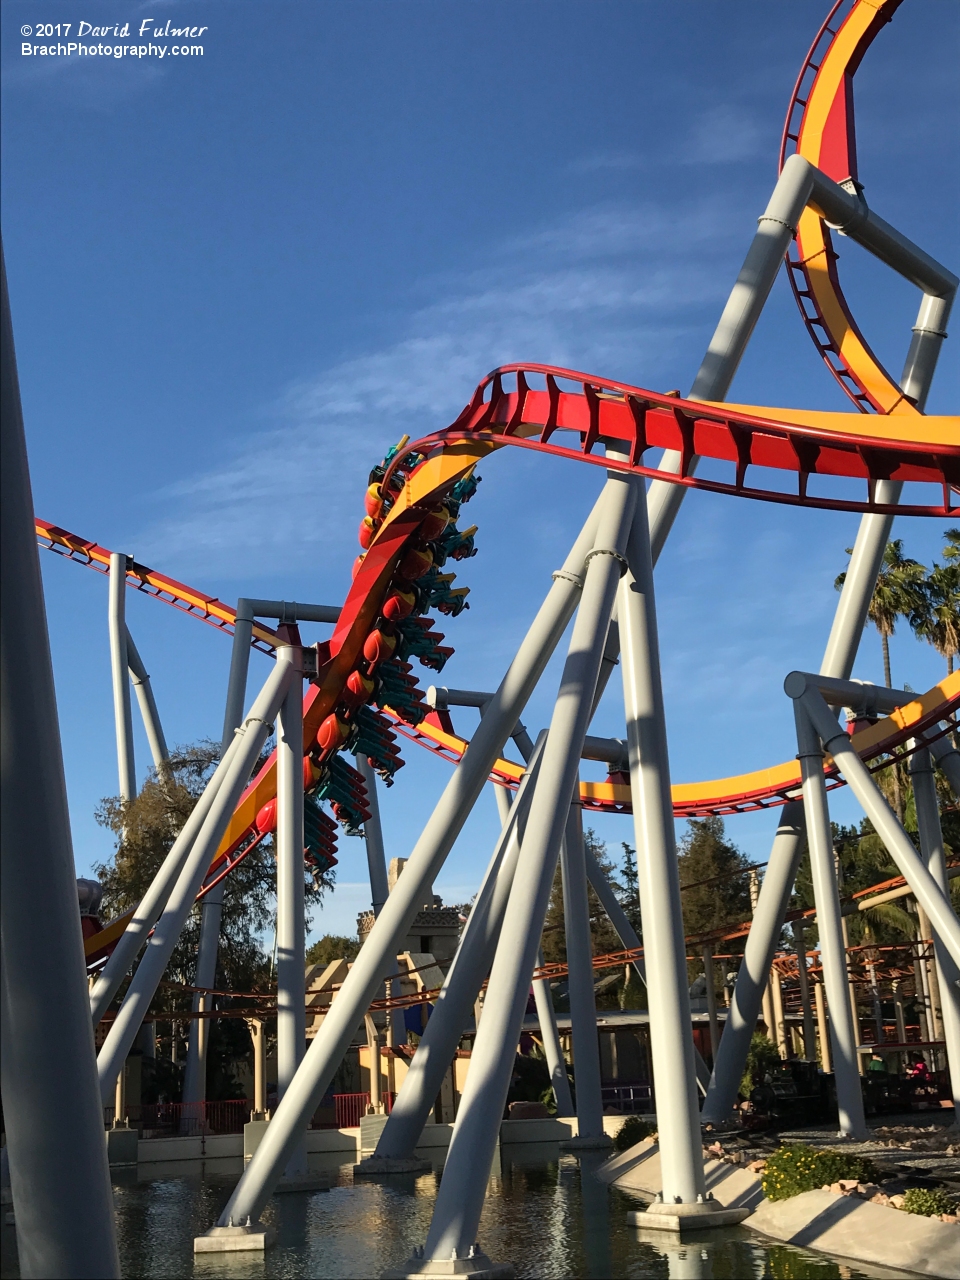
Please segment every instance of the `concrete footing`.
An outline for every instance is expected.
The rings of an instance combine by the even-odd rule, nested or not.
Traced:
[[[136,1166],[138,1162],[138,1150],[139,1138],[137,1129],[126,1127],[115,1127],[105,1131],[109,1163],[112,1167],[129,1165]]]
[[[739,1223],[751,1214],[748,1208],[724,1208],[712,1201],[689,1203],[665,1203],[657,1201],[644,1210],[628,1212],[627,1218],[630,1225],[649,1230],[683,1233],[706,1230]]]
[[[428,1172],[433,1168],[429,1160],[415,1157],[409,1158],[395,1158],[370,1156],[354,1165],[354,1176],[372,1176]]]
[[[472,1280],[512,1280],[516,1275],[516,1268],[511,1263],[494,1263],[482,1252],[476,1251],[472,1257],[426,1260],[420,1257],[412,1257],[398,1269],[382,1273],[382,1280],[417,1280],[421,1277],[468,1277]]]
[[[257,1223],[243,1226],[214,1227],[194,1240],[194,1254],[207,1253],[262,1252],[276,1241],[276,1233],[273,1228]]]

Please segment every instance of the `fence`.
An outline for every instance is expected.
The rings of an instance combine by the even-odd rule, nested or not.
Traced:
[[[329,1095],[323,1101],[314,1118],[312,1127],[324,1129],[357,1127],[360,1123],[361,1117],[365,1115],[370,1104],[369,1092]],[[381,1099],[385,1113],[390,1113],[395,1095],[390,1092],[382,1092]]]
[[[636,1114],[650,1112],[652,1108],[652,1091],[650,1085],[646,1084],[619,1085],[602,1085],[601,1090],[603,1109],[614,1108],[621,1114]]]
[[[131,1126],[140,1129],[143,1137],[167,1137],[197,1134],[242,1134],[244,1124],[248,1121],[253,1104],[248,1099],[230,1099],[192,1103],[164,1103],[130,1105],[126,1109],[126,1119]],[[110,1106],[103,1109],[105,1126],[112,1126],[116,1109]]]

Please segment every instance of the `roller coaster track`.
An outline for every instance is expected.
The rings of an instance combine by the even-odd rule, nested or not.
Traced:
[[[373,677],[377,663],[363,656],[368,641],[391,630],[382,613],[387,599],[404,597],[416,577],[405,569],[411,553],[429,553],[432,544],[425,531],[483,459],[504,446],[519,447],[631,474],[732,496],[830,510],[950,517],[960,513],[960,417],[921,415],[875,358],[852,319],[840,287],[829,230],[817,211],[806,209],[796,232],[797,257],[787,265],[803,318],[818,348],[859,412],[833,413],[694,401],[552,366],[525,363],[502,366],[482,380],[465,409],[451,425],[393,451],[379,471],[382,503],[365,523],[364,550],[331,640],[322,647],[319,671],[304,700],[304,751],[320,765],[331,749],[316,754],[320,726],[348,729],[357,706],[344,695],[350,677]],[[781,154],[781,166],[792,144],[801,155],[836,180],[857,179],[851,86],[853,75],[871,42],[901,0],[838,0],[813,45],[791,99]],[[786,802],[800,785],[795,761],[748,775],[674,787],[674,810],[681,816],[741,812]],[[954,717],[960,700],[959,675],[942,683],[900,711],[855,735],[856,748],[866,760],[888,755],[924,728]],[[205,886],[237,860],[257,836],[256,816],[276,794],[275,759],[269,759],[238,802]],[[236,614],[221,602],[128,559],[127,583],[231,634]],[[43,546],[103,572],[111,553],[40,520],[36,532]],[[426,721],[413,725],[396,716],[401,733],[454,762],[468,744]],[[581,801],[588,807],[626,813],[630,805],[627,781],[615,778],[581,785]],[[878,480],[934,484],[940,501],[888,505],[875,501]],[[681,462],[676,474],[647,466],[644,455],[653,447],[677,450]],[[732,468],[730,480],[692,472],[695,456]],[[492,780],[515,787],[521,766],[499,760]],[[270,653],[280,639],[271,629],[256,623],[252,644]],[[856,482],[866,485],[865,496],[850,491]],[[841,785],[828,760],[831,785]]]

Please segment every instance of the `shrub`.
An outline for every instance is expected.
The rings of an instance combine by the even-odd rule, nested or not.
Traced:
[[[819,1150],[804,1144],[783,1145],[768,1160],[762,1176],[762,1184],[765,1197],[770,1200],[782,1200],[845,1179],[855,1178],[862,1182],[876,1181],[878,1174],[876,1167],[867,1159],[836,1150]]]
[[[631,1115],[626,1120],[624,1124],[614,1138],[614,1146],[617,1151],[625,1151],[646,1138],[654,1136],[656,1132],[655,1126],[638,1115]]]
[[[913,1187],[906,1190],[902,1206],[903,1212],[924,1216],[938,1216],[942,1214],[952,1214],[955,1210],[954,1200],[948,1193],[941,1189],[933,1189]]]
[[[752,1037],[739,1090],[742,1096],[748,1100],[753,1089],[762,1084],[765,1074],[780,1066],[781,1060],[778,1050],[765,1035],[755,1032]]]

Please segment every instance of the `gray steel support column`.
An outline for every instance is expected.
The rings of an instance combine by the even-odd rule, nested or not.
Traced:
[[[5,271],[0,264],[0,566],[4,594],[0,628],[0,762],[0,952],[3,974],[0,995],[0,1063],[10,1177],[15,1213],[20,1275],[29,1280],[120,1276],[112,1196],[87,999],[84,956],[55,693]]]
[[[803,793],[823,978],[830,1011],[830,1035],[841,1135],[858,1139],[867,1134],[857,1059],[857,1039],[849,996],[847,961],[843,938],[841,912],[820,738],[807,713],[806,705],[797,700],[795,707],[799,761],[801,766]]]
[[[601,510],[609,503],[613,481],[608,481],[530,628],[461,761],[455,769],[393,890],[311,1045],[294,1082],[218,1222],[258,1217],[299,1134],[318,1104],[339,1065],[359,1023],[421,903],[425,887],[432,884],[489,777],[490,772],[575,609],[581,590],[584,559],[593,544]]]
[[[169,753],[167,746],[149,677],[129,630],[125,629],[126,654],[130,675],[137,698],[154,764],[158,777],[163,780],[169,777],[168,761]]]
[[[236,741],[225,758],[225,775],[195,839],[131,982],[119,1011],[98,1057],[101,1092],[108,1098],[118,1071],[127,1056],[188,916],[237,803],[246,785],[290,682],[291,672],[288,667],[278,666],[273,670],[247,716]]]
[[[355,756],[356,767],[363,777],[366,787],[370,819],[364,823],[364,833],[373,912],[377,917],[389,894],[385,852],[379,806],[376,774],[367,757],[361,753]]]
[[[949,738],[942,738],[928,745],[929,750],[947,779],[948,783],[956,798],[960,801],[960,754]]]
[[[570,808],[560,851],[574,1068],[579,1139],[598,1140],[603,1138],[603,1111],[588,897],[581,810],[579,803],[573,803]],[[579,774],[574,785],[577,795]]]
[[[469,1021],[471,1008],[491,965],[500,934],[514,876],[542,750],[541,738],[496,844],[451,965],[376,1148],[375,1159],[403,1160],[411,1158],[441,1087],[442,1081]]]
[[[371,906],[376,919],[389,895],[389,888],[376,773],[366,756],[361,753],[355,755],[355,763],[365,782],[367,797],[367,806],[371,816],[364,824],[364,836],[371,893]],[[407,1042],[403,1008],[398,1008],[388,1012],[391,1025],[394,1045]],[[388,964],[384,994],[391,998],[400,998],[401,986],[397,961],[395,956],[392,967]]]
[[[594,856],[588,849],[584,848],[586,875],[619,938],[627,950],[640,948],[642,944],[619,902],[605,874]],[[642,957],[630,962],[640,981],[646,985],[646,973]]]
[[[277,894],[277,1092],[279,1102],[289,1088],[305,1052],[305,914],[303,740],[303,692],[301,647],[287,644],[277,649],[277,664],[288,667],[292,675],[277,718],[277,828],[276,832]],[[289,1177],[307,1173],[306,1131],[288,1160],[285,1172]]]
[[[628,532],[636,505],[636,488],[628,478],[617,484],[612,476],[605,488],[606,500],[592,551],[587,558],[585,580],[543,756],[518,864],[488,985],[484,1009],[424,1251],[425,1261],[464,1257],[476,1238],[488,1176],[509,1086],[532,973],[589,720]]]
[[[920,747],[911,757],[910,772],[914,790],[918,826],[922,855],[933,877],[945,894],[949,893],[944,848],[935,780],[929,751]],[[934,948],[939,980],[942,1019],[955,1115],[960,1117],[960,985],[960,970],[935,933]]]
[[[544,1053],[554,1093],[558,1117],[571,1116],[575,1114],[566,1065],[561,1045],[551,989],[549,981],[542,979],[535,979],[531,982],[540,1029]],[[502,825],[509,820],[511,809],[511,794],[508,789],[494,784],[495,797]],[[521,731],[512,735],[526,762],[530,761],[532,753],[528,746],[529,738],[521,727]],[[542,948],[538,952],[537,966],[542,967],[544,963]],[[487,970],[493,958],[493,952],[491,948]],[[598,680],[598,687],[604,673],[601,666],[601,676]],[[502,910],[500,918],[502,924]]]
[[[245,704],[253,621],[252,602],[240,597],[237,605],[227,693],[222,738],[222,752],[226,750],[226,745],[232,740],[235,730],[241,723]]]
[[[788,695],[802,702],[807,715],[823,742],[825,750],[830,752],[848,784],[919,903],[926,912],[942,944],[956,964],[960,967],[960,924],[947,895],[917,855],[916,849],[853,747],[849,736],[838,724],[820,694],[809,687],[802,693],[795,692],[807,681],[798,673],[792,673],[784,684]]]
[[[653,1071],[661,1158],[662,1202],[694,1204],[706,1198],[683,926],[670,782],[668,749],[661,683],[655,597],[646,505],[640,501],[628,544],[629,573],[620,582],[618,605],[635,842],[638,853],[638,881],[644,940]]]
[[[714,962],[712,946],[708,943],[703,945],[701,952],[704,966],[705,984],[705,989],[711,1046],[711,1055],[715,1061],[721,1038],[716,999]]]
[[[532,986],[543,1042],[544,1053],[554,1094],[558,1117],[574,1116],[575,1112],[566,1065],[561,1044],[550,984],[547,979],[533,980]],[[544,965],[543,951],[539,949],[537,959],[538,968]]]
[[[125,619],[126,555],[111,552],[109,576],[109,600],[108,617],[115,726],[118,762],[119,792],[122,801],[128,803],[135,798],[137,791],[127,647],[127,631]]]

